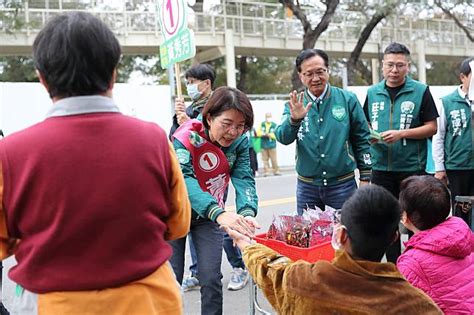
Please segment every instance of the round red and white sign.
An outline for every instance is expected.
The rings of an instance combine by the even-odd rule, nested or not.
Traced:
[[[205,152],[199,156],[199,166],[203,171],[208,172],[213,171],[218,166],[219,158],[215,153],[211,152]]]
[[[167,39],[177,34],[184,24],[185,17],[186,3],[184,0],[162,0],[161,5],[161,18],[164,36]]]

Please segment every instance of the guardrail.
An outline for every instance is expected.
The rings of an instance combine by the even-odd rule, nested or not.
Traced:
[[[235,0],[223,0],[223,4],[216,7],[209,13],[202,13],[202,7],[196,5],[194,29],[196,33],[215,35],[224,33],[226,28],[232,28],[236,36],[251,37],[287,39],[300,39],[303,35],[303,30],[300,22],[295,18],[286,18],[283,8],[280,4],[253,2],[246,2]],[[409,16],[401,16],[397,15],[386,20],[374,30],[368,42],[386,44],[391,41],[402,41],[406,43],[412,43],[419,39],[424,39],[427,44],[433,46],[463,48],[472,47],[472,44],[462,31],[455,24],[452,20],[438,19],[415,19]],[[160,28],[155,11],[135,11],[127,10],[125,6],[121,9],[113,9],[83,8],[78,10],[86,11],[96,14],[105,22],[119,35],[127,36],[135,34],[152,34],[161,38]],[[26,0],[20,9],[10,9],[0,8],[0,16],[4,17],[0,24],[0,31],[5,31],[13,34],[24,33],[28,35],[40,30],[49,17],[68,11],[73,11],[73,9],[55,8],[46,9],[29,7]],[[319,39],[329,41],[334,40],[355,43],[364,24],[365,18],[360,12],[342,11],[337,13],[329,27]],[[323,12],[319,10],[307,8],[307,14],[309,18],[317,21]],[[16,25],[9,25],[8,20],[12,21],[16,15]]]

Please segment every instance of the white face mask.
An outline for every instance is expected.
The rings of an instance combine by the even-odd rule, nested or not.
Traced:
[[[334,226],[333,230],[331,242],[332,247],[336,250],[338,250],[342,248],[342,245],[337,238],[338,231],[342,229],[346,229],[347,228],[343,225],[339,225],[341,224]]]
[[[201,97],[202,93],[202,92],[199,91],[198,86],[201,82],[200,83],[188,84],[186,86],[187,90],[187,94],[189,95],[191,99],[195,101],[199,99]]]

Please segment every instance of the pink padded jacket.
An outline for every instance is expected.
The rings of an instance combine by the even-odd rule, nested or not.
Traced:
[[[406,250],[398,259],[397,266],[401,272],[411,284],[427,293],[438,305],[445,314],[474,314],[474,235],[467,225],[461,218],[451,217],[432,229],[422,231],[414,235],[406,244]]]

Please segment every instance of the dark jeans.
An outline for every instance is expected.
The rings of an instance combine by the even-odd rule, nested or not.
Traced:
[[[239,248],[233,246],[233,240],[229,237],[227,233],[224,233],[224,237],[223,246],[228,261],[233,268],[241,268],[245,269],[245,266]],[[192,240],[192,235],[188,233],[189,239],[189,243],[192,262],[189,268],[192,276],[197,276],[198,273],[197,258],[196,250]],[[228,189],[227,187],[223,198],[225,203],[227,199],[228,193]]]
[[[303,211],[308,208],[313,208],[317,207],[324,211],[325,204],[335,209],[341,209],[343,204],[353,193],[357,187],[355,180],[351,180],[343,183],[331,186],[316,186],[297,179],[297,211],[299,215],[302,215]]]
[[[245,266],[242,257],[241,253],[238,247],[233,246],[233,241],[226,232],[224,235],[223,246],[228,261],[230,265],[234,268],[240,268],[245,269]],[[190,248],[192,263],[189,268],[193,277],[196,277],[198,273],[197,260],[197,256],[195,247],[192,241],[192,235],[188,233],[188,241]]]
[[[191,262],[192,262],[189,268],[192,277],[196,277],[198,273],[197,260],[197,256],[195,247],[193,242],[191,233],[189,233],[188,236],[188,243],[190,250],[191,258]]]
[[[403,180],[413,175],[426,175],[425,171],[411,172],[391,172],[372,170],[371,182],[378,185],[383,187],[393,194],[398,200],[400,191],[400,185]],[[387,261],[394,263],[396,262],[401,253],[401,242],[399,237],[388,247],[386,253]]]
[[[449,186],[451,193],[451,198],[454,206],[454,201],[456,196],[474,196],[474,170],[447,170],[447,174],[449,182]],[[463,211],[459,211],[453,207],[454,211],[453,215],[460,217],[469,225],[471,224],[469,217],[469,213],[464,213]]]
[[[198,219],[191,222],[190,233],[192,236],[197,256],[197,265],[199,272],[197,276],[201,286],[201,314],[222,314],[223,306],[222,278],[221,267],[223,243],[223,233],[219,228],[217,224],[207,219]],[[170,260],[172,266],[178,282],[182,284],[184,269],[185,257],[186,237],[169,242],[173,249],[173,254]]]
[[[227,233],[225,233],[224,236],[223,246],[226,254],[227,259],[230,265],[234,268],[239,268],[246,269],[239,248],[233,245],[233,241]]]

